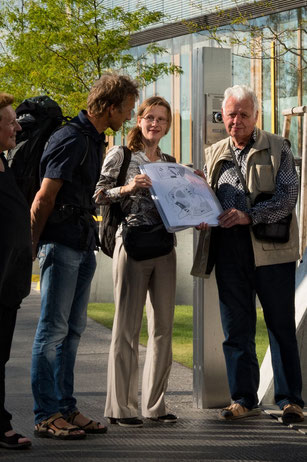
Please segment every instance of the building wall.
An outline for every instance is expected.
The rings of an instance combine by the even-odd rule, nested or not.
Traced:
[[[200,15],[207,14],[216,10],[216,8],[225,9],[232,8],[234,4],[241,5],[254,2],[254,0],[228,0],[207,0],[205,1],[197,0],[121,0],[105,0],[105,6],[112,8],[119,6],[124,8],[128,11],[132,11],[141,6],[145,6],[150,10],[163,12],[166,16],[163,22],[168,23],[182,20],[191,19]]]
[[[244,26],[238,26],[235,34],[230,31],[230,26],[224,25],[216,30],[216,41],[209,37],[209,31],[200,28],[197,32],[172,37],[165,40],[158,39],[164,36],[163,28],[144,31],[141,38],[132,39],[132,43],[143,43],[133,47],[132,52],[139,57],[144,51],[147,43],[151,42],[154,36],[158,44],[164,46],[168,52],[162,56],[156,57],[156,62],[166,62],[181,65],[183,74],[164,77],[143,89],[140,100],[155,94],[163,96],[171,103],[174,116],[174,121],[170,133],[161,141],[161,147],[163,151],[174,155],[179,162],[186,163],[193,163],[192,140],[192,58],[193,50],[198,47],[230,47],[232,51],[232,84],[247,84],[253,87],[261,104],[258,123],[259,127],[272,132],[281,133],[283,122],[282,110],[290,107],[303,105],[307,103],[307,78],[306,65],[294,48],[306,48],[307,42],[306,35],[298,30],[300,21],[307,19],[307,8],[297,8],[289,9],[289,1],[287,10],[264,16],[255,18],[250,22],[259,27],[273,27],[277,32],[279,37],[289,49],[293,48],[293,53],[289,52],[279,57],[283,50],[277,41],[274,42],[260,38],[251,40]],[[295,156],[299,156],[302,143],[302,127],[298,118],[293,124],[291,128],[290,138]],[[112,143],[121,144],[123,140],[119,132]],[[285,9],[285,2],[274,0],[271,4],[282,5]],[[232,37],[235,43],[230,45],[228,40]],[[177,29],[172,29],[169,34],[176,34]],[[180,2],[176,2],[178,6],[178,16],[180,11]],[[216,7],[220,5],[220,1],[214,1]],[[128,2],[131,8],[133,2]],[[207,2],[197,2],[203,5]],[[288,33],[293,28],[293,33]],[[305,61],[307,56],[305,51]]]
[[[176,249],[177,257],[177,272],[176,305],[193,305],[193,278],[190,274],[193,258],[193,228],[189,229],[176,233],[177,239],[177,245]],[[112,271],[112,259],[108,257],[100,251],[96,254],[97,268],[92,283],[91,287],[90,302],[114,302],[113,292]]]
[[[304,64],[299,56],[289,52],[280,60],[276,58],[269,59],[267,54],[272,43],[260,43],[256,41],[254,47],[248,49],[254,52],[253,56],[243,44],[247,33],[242,30],[236,34],[241,43],[230,46],[232,53],[232,84],[246,84],[252,86],[256,92],[260,103],[260,110],[258,124],[260,128],[281,134],[283,123],[282,109],[307,104],[307,72],[298,71]],[[156,57],[156,61],[173,63],[181,66],[183,71],[181,75],[166,76],[143,89],[139,101],[155,94],[163,96],[170,102],[173,112],[173,122],[170,132],[161,141],[160,146],[164,152],[174,155],[178,162],[187,164],[193,163],[192,141],[192,84],[193,80],[192,61],[193,50],[200,47],[220,47],[218,41],[210,39],[208,32],[204,28],[192,33],[176,34],[179,28],[167,29],[168,38],[157,42],[168,50],[163,56]],[[300,46],[307,49],[307,38],[298,30],[289,36],[286,31],[298,29],[300,21],[307,19],[307,9],[294,6],[302,1],[294,0],[290,3],[284,1],[272,0],[276,13],[264,16],[259,15],[252,22],[257,25],[274,27],[289,48]],[[192,303],[192,279],[189,275],[192,259],[192,240],[191,229],[189,238],[189,232],[179,233],[178,256],[178,268],[177,303]],[[98,269],[93,283],[91,301],[113,301],[110,264],[111,260],[101,254],[98,257]],[[154,8],[159,9],[166,8],[172,3],[174,15],[170,17],[169,23],[179,18],[192,18],[194,14],[204,14],[203,10],[189,14],[181,7],[189,2],[167,2],[154,1]],[[156,34],[152,30],[144,31],[142,37],[137,37],[131,42],[140,44],[132,47],[132,52],[139,57],[144,51],[147,43],[164,35],[161,31],[155,28]],[[291,126],[290,139],[295,157],[300,157],[302,141],[302,128],[299,118],[294,118]],[[111,0],[105,4],[110,7],[119,5],[132,9],[136,2],[125,0],[120,1]],[[230,37],[229,27],[225,25],[217,30],[217,38],[223,41]],[[119,131],[114,139],[110,139],[110,147],[114,144],[123,144],[124,138]],[[228,2],[198,2],[203,7],[209,3],[228,7]],[[279,54],[280,48],[275,42],[275,55]],[[239,4],[250,4],[254,2],[243,1]],[[144,2],[150,8],[153,2]],[[275,119],[275,127],[271,126]],[[188,255],[187,259],[181,257]],[[275,63],[275,69],[271,66]]]

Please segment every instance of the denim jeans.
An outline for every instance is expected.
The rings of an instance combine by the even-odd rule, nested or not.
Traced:
[[[258,404],[257,392],[259,384],[259,369],[255,346],[256,320],[256,293],[261,303],[268,332],[271,352],[274,377],[274,391],[275,401],[281,409],[288,403],[295,403],[303,407],[304,403],[301,398],[302,382],[300,364],[296,336],[294,299],[295,293],[295,262],[255,267],[249,227],[239,226],[231,229],[221,229],[217,230],[216,261],[216,275],[219,293],[221,316],[225,339],[223,346],[231,395],[233,400],[251,409]]]
[[[94,251],[79,251],[57,243],[49,243],[40,245],[38,255],[40,267],[41,312],[33,344],[31,377],[34,402],[35,423],[39,423],[57,412],[68,415],[76,410],[76,400],[73,396],[74,384],[74,368],[77,351],[81,335],[85,329],[87,317],[87,307],[90,291],[90,286],[96,267]]]

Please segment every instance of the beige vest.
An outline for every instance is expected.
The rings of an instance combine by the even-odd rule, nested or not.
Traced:
[[[280,165],[281,153],[281,147],[285,138],[257,129],[257,135],[256,140],[247,157],[247,171],[246,182],[249,190],[252,204],[257,195],[262,192],[274,193],[276,177]],[[256,239],[250,227],[252,241],[256,266],[262,266],[296,261],[299,257],[299,238],[297,220],[295,212],[293,210],[290,231],[290,238],[288,242],[283,244],[263,242]],[[222,164],[224,160],[232,160],[229,146],[233,144],[230,137],[213,145],[205,150],[205,161],[207,168],[207,180],[214,190],[217,184]],[[199,243],[191,274],[200,277],[206,277],[209,273],[207,267],[207,259],[210,242],[210,231],[201,233]]]

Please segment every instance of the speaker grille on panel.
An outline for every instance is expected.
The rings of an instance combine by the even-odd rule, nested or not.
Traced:
[[[213,98],[212,107],[213,110],[216,111],[220,111],[221,108],[222,98],[218,97],[214,97],[216,98]]]

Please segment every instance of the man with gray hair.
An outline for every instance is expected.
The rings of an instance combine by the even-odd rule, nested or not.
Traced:
[[[201,223],[197,228],[206,234],[200,243],[192,270],[192,275],[206,277],[215,263],[222,324],[225,337],[223,345],[230,391],[233,404],[220,411],[221,419],[232,420],[257,415],[261,412],[258,406],[259,367],[255,351],[256,309],[255,300],[257,294],[262,305],[269,336],[274,376],[275,401],[283,412],[282,417],[284,423],[303,422],[302,380],[296,336],[294,299],[295,295],[295,262],[299,258],[297,221],[294,210],[298,192],[298,181],[293,157],[288,140],[257,128],[258,104],[256,96],[250,88],[243,84],[226,89],[222,106],[223,121],[229,137],[216,143],[205,150],[205,172],[197,172],[205,177],[215,191],[223,209],[223,213],[219,217],[219,226],[210,230],[207,224]],[[289,239],[283,243],[265,240],[254,233],[253,226],[262,223],[275,223],[289,215],[291,216]],[[207,253],[207,262],[200,267],[200,257]],[[260,203],[255,199],[262,194]]]

